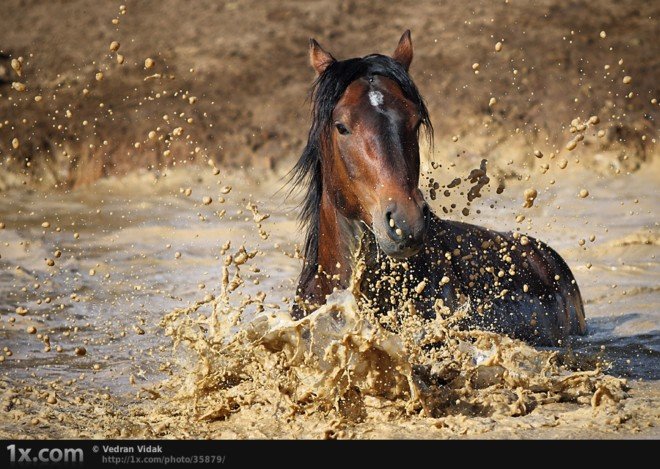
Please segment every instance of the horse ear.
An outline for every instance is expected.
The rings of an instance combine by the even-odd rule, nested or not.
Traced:
[[[329,53],[323,49],[317,41],[310,37],[310,62],[312,66],[316,71],[317,75],[321,75],[331,64],[335,62],[335,58]]]
[[[399,42],[397,47],[392,56],[392,58],[403,66],[407,72],[412,61],[413,55],[413,49],[410,30],[406,30],[403,34]]]

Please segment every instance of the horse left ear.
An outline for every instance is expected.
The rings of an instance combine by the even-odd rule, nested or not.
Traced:
[[[399,42],[397,47],[392,56],[393,59],[403,66],[407,72],[412,61],[413,55],[413,49],[410,30],[406,30],[403,34]]]
[[[315,70],[317,75],[321,75],[331,64],[335,62],[335,58],[328,52],[323,49],[317,41],[310,37],[309,43],[310,47],[309,55],[310,63]]]

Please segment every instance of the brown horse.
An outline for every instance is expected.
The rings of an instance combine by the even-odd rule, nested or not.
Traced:
[[[498,232],[468,224],[441,219],[431,212],[418,186],[420,173],[419,136],[422,126],[432,140],[432,127],[424,101],[408,73],[413,54],[410,32],[405,31],[392,57],[377,54],[339,61],[310,39],[310,60],[318,76],[312,92],[313,120],[306,147],[294,170],[294,184],[308,186],[301,217],[307,228],[304,265],[299,281],[294,317],[299,318],[326,301],[328,294],[349,285],[358,252],[368,267],[360,285],[361,293],[384,313],[413,302],[415,310],[426,317],[432,316],[440,304],[453,310],[468,302],[472,317],[463,326],[497,331],[540,345],[562,345],[571,334],[583,334],[586,329],[581,295],[570,269],[559,255],[545,244],[530,237]]]

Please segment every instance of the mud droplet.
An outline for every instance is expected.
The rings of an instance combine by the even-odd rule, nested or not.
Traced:
[[[22,76],[22,65],[21,60],[17,59],[12,59],[11,61],[11,65],[12,69],[16,72],[18,76]]]
[[[538,194],[537,190],[533,188],[529,188],[524,191],[524,197],[525,201],[523,205],[524,208],[531,208]]]
[[[566,147],[566,150],[570,151],[574,150],[577,146],[578,141],[577,139],[573,139],[567,143],[565,149]]]

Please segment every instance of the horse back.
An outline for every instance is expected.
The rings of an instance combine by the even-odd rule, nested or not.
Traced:
[[[416,270],[427,273],[436,282],[440,276],[450,279],[451,288],[437,290],[452,297],[445,302],[456,307],[458,302],[468,300],[473,311],[470,326],[501,332],[540,345],[562,345],[570,335],[582,334],[586,332],[585,316],[581,294],[571,270],[561,256],[546,244],[529,236],[507,232],[500,232],[465,223],[440,219],[434,215],[431,224],[431,232],[427,250],[418,256]]]

